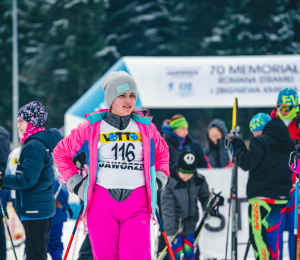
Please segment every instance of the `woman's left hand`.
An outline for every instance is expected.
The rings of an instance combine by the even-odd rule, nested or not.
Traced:
[[[168,177],[166,175],[163,171],[156,171],[156,188],[157,190],[161,190],[165,189],[165,187],[168,181]]]

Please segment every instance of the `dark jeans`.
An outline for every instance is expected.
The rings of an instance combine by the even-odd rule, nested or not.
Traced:
[[[0,213],[0,258],[1,260],[5,260],[6,258],[6,244],[5,233],[3,219],[3,217]]]
[[[46,260],[47,258],[47,249],[52,218],[47,218],[49,219],[33,220],[26,220],[22,221],[23,226],[25,231],[26,240],[25,242],[25,246],[26,260]]]
[[[80,249],[78,259],[76,260],[93,260],[93,257],[91,245],[89,238],[89,235],[87,234],[83,243]]]

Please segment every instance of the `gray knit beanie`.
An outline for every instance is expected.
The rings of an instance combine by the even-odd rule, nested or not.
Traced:
[[[105,93],[105,100],[109,108],[110,108],[115,99],[119,96],[127,92],[131,92],[135,94],[136,98],[137,96],[137,88],[136,84],[134,80],[127,72],[123,71],[119,71],[117,72],[111,72],[104,80],[102,84],[102,88]]]

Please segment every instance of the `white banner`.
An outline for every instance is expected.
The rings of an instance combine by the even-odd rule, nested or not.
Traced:
[[[180,103],[184,102],[189,106],[192,104],[197,103],[199,107],[211,107],[226,106],[223,100],[228,100],[232,101],[235,97],[239,97],[239,103],[244,107],[267,107],[276,105],[277,98],[279,91],[285,88],[291,88],[299,92],[300,88],[300,59],[292,56],[281,56],[276,59],[275,56],[253,56],[251,57],[220,57],[194,59],[177,63],[171,60],[166,60],[162,62],[158,69],[158,98],[165,101],[172,100]]]
[[[225,219],[225,225],[222,229],[220,221],[218,218],[212,217],[206,222],[209,226],[206,225],[202,230],[199,243],[201,254],[203,259],[214,258],[225,259],[226,237],[227,237],[229,200],[231,181],[231,169],[211,169],[207,170],[199,169],[198,172],[205,176],[210,189],[214,188],[215,194],[222,191],[221,195],[225,198],[224,205],[220,207],[220,213]],[[238,246],[238,259],[244,259],[244,256],[246,248],[246,244],[249,238],[248,213],[248,203],[246,195],[246,186],[248,178],[248,173],[239,168],[238,171],[238,199],[240,212],[239,217]],[[231,259],[231,228],[230,226],[228,241],[228,250],[227,259]],[[247,259],[254,259],[253,249],[251,245]],[[288,257],[287,243],[284,243],[284,256]],[[214,232],[210,231],[210,226],[221,230]],[[284,241],[287,241],[287,232],[284,232]]]

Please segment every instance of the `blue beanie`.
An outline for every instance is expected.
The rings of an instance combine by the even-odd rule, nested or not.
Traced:
[[[250,124],[249,126],[251,131],[262,131],[265,127],[267,123],[271,121],[271,117],[268,115],[264,113],[258,113],[251,119]]]
[[[284,104],[290,106],[294,106],[296,109],[298,106],[298,95],[296,91],[292,89],[287,88],[282,90],[279,93],[277,103]]]

